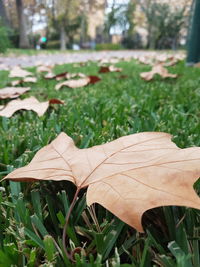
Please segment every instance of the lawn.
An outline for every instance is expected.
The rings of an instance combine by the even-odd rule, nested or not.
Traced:
[[[30,96],[36,96],[41,102],[54,97],[65,101],[65,105],[53,105],[41,118],[31,111],[19,111],[10,118],[0,117],[0,177],[2,178],[15,168],[21,167],[28,164],[38,150],[49,143],[62,131],[72,137],[79,148],[89,147],[110,141],[122,136],[140,132],[151,131],[167,132],[173,135],[173,141],[180,147],[200,146],[200,125],[199,121],[200,85],[200,69],[196,68],[186,67],[183,61],[169,68],[170,72],[178,74],[178,78],[162,80],[159,76],[149,82],[142,81],[138,73],[150,70],[149,66],[139,64],[134,60],[128,62],[121,61],[115,65],[123,69],[122,73],[112,73],[99,74],[97,63],[89,62],[84,66],[67,64],[55,67],[55,72],[59,73],[64,71],[75,72],[80,72],[90,75],[97,75],[103,79],[99,83],[82,88],[73,89],[65,88],[57,92],[54,88],[57,81],[43,79],[41,75],[37,84],[27,84],[32,90],[20,99]],[[78,247],[83,247],[81,254],[75,254],[76,262],[73,266],[131,266],[148,267],[152,266],[181,267],[200,266],[200,211],[188,208],[174,207],[161,207],[147,211],[143,217],[143,225],[146,233],[141,234],[121,221],[105,209],[97,204],[91,208],[86,207],[85,193],[83,189],[73,210],[67,233],[70,240],[67,244],[69,250]],[[3,181],[0,188],[0,266],[4,267],[15,266],[72,266],[63,252],[62,243],[62,232],[66,216],[76,188],[69,182],[51,182],[19,183]],[[0,71],[0,88],[4,87],[9,83],[8,72]],[[194,188],[198,191],[200,187],[197,181]],[[1,100],[0,105],[5,104],[7,100]],[[35,73],[35,68],[27,69]],[[129,76],[120,78],[121,74]]]

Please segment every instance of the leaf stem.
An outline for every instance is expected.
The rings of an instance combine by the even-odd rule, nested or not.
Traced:
[[[64,251],[67,257],[72,261],[74,261],[73,257],[73,253],[69,253],[67,250],[66,243],[66,237],[67,227],[69,223],[69,219],[73,209],[76,202],[76,200],[81,188],[79,187],[77,187],[77,189],[75,193],[74,197],[70,205],[68,212],[66,216],[65,223],[63,230],[62,240],[63,246]]]

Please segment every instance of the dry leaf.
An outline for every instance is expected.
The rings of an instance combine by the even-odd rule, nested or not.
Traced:
[[[45,113],[49,106],[49,101],[43,102],[39,102],[35,97],[31,97],[23,100],[19,100],[21,99],[10,101],[0,112],[0,116],[8,117],[8,118],[12,116],[16,111],[24,109],[27,110],[31,110],[35,111],[38,115],[38,116],[42,116]]]
[[[64,72],[59,74],[55,74],[51,72],[47,73],[44,77],[46,79],[55,79],[59,81],[59,80],[66,79],[71,79],[77,77],[83,78],[87,76],[86,75],[82,73],[72,73]]]
[[[54,66],[49,66],[41,65],[37,67],[36,71],[39,72],[51,72],[51,71],[53,67]]]
[[[64,101],[54,98],[53,98],[49,100],[49,104],[64,104]]]
[[[86,75],[82,73],[67,73],[66,76],[67,79],[70,79],[78,77],[82,78],[86,77]]]
[[[25,77],[24,79],[11,81],[11,85],[14,86],[28,82],[29,83],[36,83],[37,82],[37,78],[35,77]]]
[[[118,68],[112,65],[110,66],[101,66],[100,71],[99,69],[99,73],[116,72],[121,72],[122,70],[122,68]]]
[[[99,77],[95,76],[89,76],[87,77],[86,75],[86,77],[79,79],[73,79],[65,81],[56,85],[55,88],[57,90],[58,90],[64,86],[66,86],[72,88],[76,88],[83,87],[89,84],[93,84],[101,80]]]
[[[171,78],[175,78],[178,76],[175,74],[169,73],[167,69],[162,66],[162,64],[158,64],[154,66],[153,66],[152,70],[148,72],[144,72],[140,74],[140,77],[145,80],[148,81],[152,80],[155,74],[159,74],[161,77],[166,78],[170,77]]]
[[[0,89],[0,99],[15,98],[16,98],[21,95],[30,90],[32,88],[28,87],[5,87],[7,88]]]
[[[170,134],[155,132],[145,132],[122,137],[109,143],[85,149],[78,149],[71,138],[64,133],[62,133],[50,144],[41,149],[27,166],[17,169],[9,174],[3,179],[10,179],[16,181],[53,180],[55,181],[66,180],[70,181],[77,186],[77,190],[88,187],[87,194],[87,204],[99,203],[125,222],[140,231],[144,231],[141,224],[141,218],[144,212],[155,207],[173,205],[190,207],[200,209],[200,199],[195,192],[193,188],[193,183],[200,177],[200,147],[194,147],[183,149],[178,148],[171,140]]]
[[[101,65],[103,64],[107,64],[107,63],[111,64],[115,64],[119,62],[121,60],[118,58],[106,58],[99,60],[99,61]]]
[[[21,68],[17,66],[18,67],[14,67],[10,72],[9,76],[10,78],[19,77],[23,78],[28,76],[32,76],[34,74],[32,73],[22,69]]]
[[[46,79],[54,79],[55,78],[55,74],[53,72],[49,72],[43,77]]]

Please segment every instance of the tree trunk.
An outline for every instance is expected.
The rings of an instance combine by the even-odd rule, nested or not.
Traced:
[[[191,65],[191,66],[200,61],[200,49],[199,45],[200,41],[200,19],[199,15],[200,9],[200,0],[193,0],[193,4],[191,8],[191,16],[190,27],[189,31],[188,36],[187,53],[188,51],[187,60],[187,65]]]
[[[6,11],[5,6],[3,0],[0,0],[0,19],[2,19],[3,23],[5,26],[9,26],[9,22]]]
[[[61,25],[60,30],[60,49],[62,50],[66,50],[66,40],[67,42],[66,38],[66,34],[65,29],[63,25]]]
[[[17,13],[18,17],[19,25],[19,32],[20,36],[19,41],[19,47],[22,48],[29,48],[30,46],[29,40],[26,31],[26,24],[23,5],[23,0],[16,0]]]

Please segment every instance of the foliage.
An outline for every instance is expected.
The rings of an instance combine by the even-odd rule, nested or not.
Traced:
[[[59,49],[60,45],[60,44],[59,40],[51,40],[47,42],[47,47],[45,48],[50,49]]]
[[[1,24],[1,20],[0,22],[0,53],[4,53],[6,50],[6,49],[10,47],[10,42],[8,36],[8,31],[6,27]]]
[[[143,46],[142,39],[139,33],[136,32],[131,35],[125,35],[122,40],[122,44],[124,48],[130,49],[134,49],[143,48],[144,44]]]
[[[185,7],[177,9],[173,9],[170,4],[164,3],[158,3],[149,1],[147,5],[143,6],[143,10],[146,16],[147,23],[148,37],[148,47],[152,49],[159,49],[176,48],[179,43],[180,33],[186,23],[187,19],[185,15]]]
[[[180,74],[178,79],[162,81],[158,76],[153,82],[145,83],[139,76],[140,72],[150,70],[150,67],[138,64],[134,61],[118,63],[118,67],[122,67],[128,78],[119,80],[119,73],[98,74],[103,77],[102,82],[86,87],[59,91],[59,97],[67,102],[62,108],[54,106],[40,118],[32,111],[16,113],[11,119],[0,118],[0,134],[1,138],[0,147],[0,173],[1,177],[16,168],[26,165],[40,148],[49,143],[61,131],[67,132],[75,141],[78,147],[83,148],[113,140],[123,135],[144,131],[163,131],[173,134],[175,143],[181,147],[200,146],[199,131],[199,103],[200,99],[199,90],[199,69],[188,68],[182,63],[169,68],[171,72]],[[98,204],[89,210],[85,205],[85,191],[83,190],[78,201],[75,205],[67,232],[71,240],[67,244],[72,250],[74,246],[85,246],[81,255],[76,255],[76,266],[110,266],[151,266],[156,265],[169,267],[176,266],[200,266],[200,261],[199,247],[200,243],[200,211],[187,208],[168,207],[151,210],[146,213],[143,219],[145,234],[140,234],[120,221]],[[25,183],[3,182],[0,188],[0,266],[59,266],[71,266],[64,254],[62,249],[61,238],[65,215],[73,198],[75,187],[67,182],[40,182],[29,185]],[[58,98],[58,92],[54,90],[56,82],[51,80],[45,80],[40,77],[37,84],[30,84],[32,91],[26,95],[34,95],[42,101],[48,98]],[[99,68],[96,63],[89,63],[84,67],[75,67],[71,64],[56,67],[56,73],[67,71],[78,72],[83,72],[88,75],[97,75]],[[4,88],[9,80],[7,71],[0,71],[0,86]],[[200,183],[196,183],[195,189],[200,190]],[[29,69],[35,73],[34,68]]]
[[[123,47],[119,44],[107,43],[104,43],[100,44],[96,44],[95,49],[98,50],[119,50]]]

